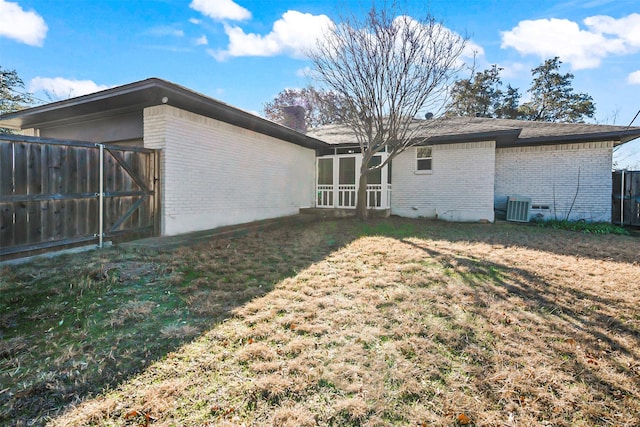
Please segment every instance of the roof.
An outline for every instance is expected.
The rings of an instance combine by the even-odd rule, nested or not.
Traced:
[[[147,107],[165,104],[283,140],[312,149],[323,149],[327,147],[326,143],[276,123],[257,116],[171,82],[156,78],[144,80],[86,95],[5,114],[0,116],[0,126],[21,129],[63,125],[81,120],[88,120],[141,111]]]
[[[566,144],[580,142],[611,141],[621,143],[640,137],[640,127],[632,127],[577,123],[562,123],[468,117],[453,117],[428,120],[415,120],[411,127],[416,133],[415,138],[426,138],[421,144],[435,144],[458,143],[487,140],[495,140],[498,147],[529,146],[555,144]],[[353,145],[358,143],[354,133],[347,125],[327,125],[310,131],[308,135],[324,141],[332,145]]]

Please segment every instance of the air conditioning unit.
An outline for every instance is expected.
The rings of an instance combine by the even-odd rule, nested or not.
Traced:
[[[507,203],[507,212],[506,217],[507,221],[524,222],[529,222],[531,203],[531,197],[509,196]]]

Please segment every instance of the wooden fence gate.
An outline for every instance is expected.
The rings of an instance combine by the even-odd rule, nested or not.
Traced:
[[[612,206],[612,223],[620,225],[640,226],[640,171],[614,171],[613,176],[612,187],[613,191]]]
[[[153,150],[140,148],[67,141],[10,135],[0,135],[0,259],[13,258],[66,246],[72,246],[94,241],[101,245],[104,238],[118,241],[157,235],[158,228],[158,154]]]

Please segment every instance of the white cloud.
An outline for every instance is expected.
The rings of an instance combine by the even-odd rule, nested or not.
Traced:
[[[581,29],[578,23],[565,19],[545,19],[520,21],[518,25],[509,31],[502,32],[502,48],[513,48],[523,55],[536,55],[544,59],[557,56],[571,65],[573,69],[597,68],[603,59],[610,55],[622,55],[632,53],[640,49],[640,14],[632,14],[625,17],[617,19],[602,15],[585,18],[584,23],[587,29]]]
[[[485,63],[485,52],[483,47],[469,39],[465,43],[464,47],[462,51],[456,61],[457,66],[471,67],[472,64]],[[458,34],[448,29],[443,27],[446,31],[446,32],[455,37],[459,37],[462,41],[462,37]]]
[[[636,85],[640,85],[640,70],[639,70],[629,74],[627,78],[627,82],[630,84]]]
[[[310,67],[308,66],[297,70],[295,74],[296,74],[297,77],[300,77],[307,78],[314,74],[314,70]]]
[[[85,95],[110,88],[105,85],[99,85],[90,80],[71,80],[60,77],[51,78],[43,77],[36,77],[30,81],[29,88],[29,92],[34,92],[43,91],[57,99],[65,99]]]
[[[231,0],[193,0],[190,5],[191,8],[215,20],[224,20],[226,19],[239,21],[251,18],[251,14],[248,10]]]
[[[479,57],[483,57],[485,53],[484,48],[471,40],[467,40],[463,51],[461,54],[462,57],[470,58]]]
[[[202,45],[208,45],[208,40],[206,36],[207,35],[202,35],[202,36],[198,38],[195,40],[195,44],[199,46]]]
[[[34,11],[26,11],[17,3],[0,0],[0,37],[4,36],[25,44],[33,46],[42,46],[48,30],[48,28],[43,18]]]
[[[209,54],[219,60],[224,60],[230,57],[251,56],[273,56],[285,54],[295,57],[304,57],[306,51],[313,48],[317,40],[334,24],[327,15],[315,15],[289,10],[273,24],[271,31],[265,35],[253,33],[245,33],[243,29],[238,26],[224,24],[225,31],[230,40],[226,50],[208,50]],[[468,39],[461,57],[466,58],[480,57],[484,56],[484,49],[479,45]],[[443,37],[455,36],[462,38],[458,34],[442,26]],[[305,70],[299,70],[297,75],[308,74]]]
[[[503,69],[500,74],[500,76],[503,80],[508,79],[516,78],[522,76],[524,71],[528,71],[531,67],[519,62],[511,62],[513,63],[498,64],[499,67]]]
[[[194,18],[190,18],[189,21],[191,23],[195,25],[198,25],[202,23],[202,21],[198,19]]]
[[[466,39],[456,32],[438,23],[432,27],[430,25],[426,26],[413,18],[409,16],[399,16],[394,19],[394,25],[401,30],[405,26],[407,26],[425,37],[431,38],[431,43],[438,45],[448,45],[452,43],[457,47],[464,42],[464,45],[459,55],[456,59],[456,66],[467,68],[473,63],[484,62],[484,57],[485,53],[484,48],[470,39]],[[396,42],[396,46],[399,50],[403,48],[400,38]],[[404,32],[400,30],[400,35]]]
[[[640,48],[640,14],[634,13],[619,19],[615,19],[608,16],[600,15],[586,18],[584,22],[591,30],[600,33],[613,35],[617,37],[624,43],[626,48],[630,51]]]
[[[459,60],[468,59],[474,59],[483,58],[485,53],[484,48],[470,39],[465,40],[460,34],[440,24],[436,24],[432,29],[426,28],[424,34],[428,34],[432,36],[437,44],[439,39],[446,42],[456,40],[461,42],[464,41],[464,47],[460,55]],[[405,25],[415,26],[422,25],[419,21],[407,16],[400,16],[395,18],[394,24],[402,26]]]
[[[239,27],[225,24],[225,31],[229,38],[229,44],[227,50],[221,51],[208,52],[219,60],[223,60],[228,57],[249,56],[273,56],[281,54],[289,54],[295,57],[302,57],[305,50],[311,48],[326,28],[332,25],[332,21],[325,15],[313,15],[290,10],[283,14],[282,18],[275,22],[270,33],[265,35],[246,33]]]

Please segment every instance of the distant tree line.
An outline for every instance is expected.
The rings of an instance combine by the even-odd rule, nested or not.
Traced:
[[[521,103],[522,93],[508,83],[504,88],[500,74],[503,69],[495,65],[468,78],[455,81],[450,92],[450,100],[446,109],[446,116],[463,116],[555,122],[583,122],[585,118],[592,118],[595,113],[595,105],[591,96],[586,93],[575,93],[572,84],[574,75],[570,73],[560,74],[561,60],[557,57],[546,60],[539,66],[531,70],[533,79],[530,87],[526,92],[530,94],[529,101]],[[314,88],[310,86],[302,89],[287,89],[281,92],[271,101],[264,104],[264,112],[266,117],[278,123],[286,123],[285,113],[286,107],[297,106],[303,107],[305,111],[305,123],[308,129],[332,123],[343,123],[348,113],[348,103],[335,92]]]
[[[585,93],[576,93],[572,86],[573,74],[569,73],[563,74],[559,72],[562,62],[557,57],[547,60],[541,65],[531,70],[533,79],[531,86],[527,91],[530,95],[530,100],[520,104],[521,93],[509,84],[504,91],[500,74],[503,69],[495,65],[488,69],[477,73],[469,79],[458,80],[454,85],[451,92],[451,99],[447,111],[449,116],[471,116],[493,118],[502,118],[552,122],[581,122],[594,116],[595,108],[592,97]]]
[[[24,83],[15,70],[11,70],[5,69],[0,66],[0,115],[20,110],[32,105],[34,101],[32,94],[26,92]],[[12,130],[0,127],[0,133],[11,133]]]

